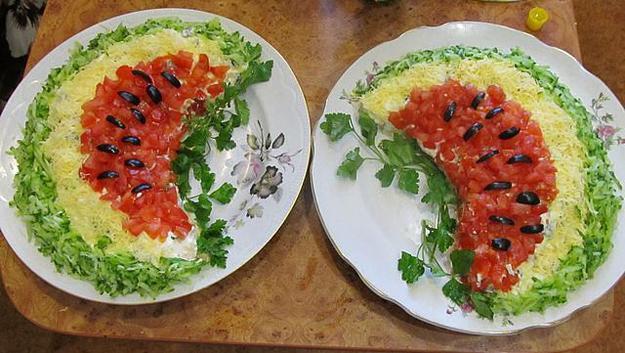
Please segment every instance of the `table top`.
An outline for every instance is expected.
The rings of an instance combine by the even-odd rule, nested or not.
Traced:
[[[592,340],[611,317],[614,301],[612,291],[590,308],[574,314],[570,320],[554,328],[529,330],[512,337],[490,338],[458,334],[425,324],[411,317],[395,305],[376,296],[360,280],[354,271],[339,258],[323,231],[315,210],[310,189],[307,182],[293,210],[277,235],[254,259],[228,278],[198,293],[166,303],[124,307],[87,302],[59,291],[40,280],[19,261],[0,237],[0,269],[8,295],[21,313],[37,325],[54,331],[76,335],[240,344],[403,350],[472,351],[546,351],[570,349]],[[479,20],[500,23],[524,30],[524,18],[532,2],[500,4],[446,0],[397,1],[385,6],[362,0],[330,1],[272,1],[135,0],[131,1],[83,0],[67,1],[49,0],[28,63],[29,69],[49,51],[68,37],[93,24],[116,15],[142,9],[158,7],[179,7],[199,9],[231,18],[257,32],[281,52],[293,69],[304,91],[313,124],[320,116],[325,99],[333,84],[352,61],[377,44],[392,39],[407,30],[422,25],[435,25],[454,20]],[[573,8],[571,0],[543,0],[540,5],[549,9],[553,18],[538,35],[540,39],[580,57]]]

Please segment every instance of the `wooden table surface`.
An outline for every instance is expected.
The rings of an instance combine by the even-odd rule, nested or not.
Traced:
[[[142,306],[122,307],[86,302],[63,293],[42,282],[17,259],[4,240],[0,238],[0,268],[8,295],[21,313],[36,324],[51,330],[76,335],[245,344],[402,350],[476,351],[552,351],[569,349],[590,341],[605,325],[612,313],[614,299],[611,292],[589,309],[577,313],[568,321],[554,328],[529,330],[512,337],[488,338],[457,334],[419,322],[394,305],[375,296],[337,255],[325,235],[315,212],[310,189],[307,183],[291,214],[277,235],[254,259],[234,274],[219,283],[196,294],[166,303]],[[397,1],[390,6],[377,6],[361,0],[337,1],[276,1],[126,0],[122,1],[90,0],[50,0],[28,63],[29,69],[50,50],[73,34],[106,18],[136,10],[157,7],[180,7],[200,9],[228,17],[254,30],[275,46],[291,65],[304,91],[313,123],[320,116],[325,98],[334,82],[353,60],[370,48],[417,26],[439,24],[454,20],[478,20],[501,23],[521,29],[531,3],[489,4],[472,1],[439,0]],[[547,43],[560,47],[580,58],[572,4],[570,0],[546,0],[539,3],[550,10],[554,19],[537,35]]]

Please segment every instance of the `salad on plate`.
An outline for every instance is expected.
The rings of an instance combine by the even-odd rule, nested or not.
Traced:
[[[398,267],[397,275],[410,285],[425,276],[446,278],[441,291],[455,307],[491,320],[497,314],[508,317],[529,312],[540,312],[566,302],[568,294],[589,280],[613,248],[611,240],[622,201],[619,184],[607,155],[608,148],[619,141],[613,136],[606,140],[592,123],[600,117],[604,95],[594,100],[591,113],[552,72],[518,49],[506,53],[493,49],[458,45],[412,52],[381,67],[375,62],[373,71],[341,97],[354,105],[355,112],[327,112],[319,127],[331,141],[338,141],[346,135],[353,135],[358,142],[345,156],[337,171],[337,177],[357,181],[358,171],[365,162],[378,164],[375,176],[381,189],[395,186],[407,194],[419,194],[419,180],[423,178],[426,189],[417,201],[432,209],[436,217],[422,221],[418,248],[397,253],[397,263],[381,265]]]
[[[249,42],[238,33],[225,31],[218,19],[202,22],[186,22],[177,18],[158,18],[133,27],[121,25],[108,32],[98,34],[85,46],[77,46],[63,65],[52,70],[29,108],[22,138],[10,152],[17,162],[18,169],[14,179],[15,192],[11,204],[28,226],[28,233],[41,253],[49,257],[57,270],[93,284],[98,292],[114,297],[134,293],[151,298],[172,290],[174,284],[187,280],[205,267],[226,267],[228,251],[234,240],[228,235],[228,222],[212,215],[213,206],[230,203],[238,188],[230,182],[218,182],[207,161],[218,151],[234,149],[233,132],[247,124],[253,113],[242,95],[251,85],[270,80],[273,62],[261,60],[261,45]]]

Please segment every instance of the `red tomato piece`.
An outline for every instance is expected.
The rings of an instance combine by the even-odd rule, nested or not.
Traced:
[[[225,65],[221,65],[223,66],[215,66],[211,67],[210,71],[220,80],[222,80],[224,79],[226,74],[229,69],[229,67]]]

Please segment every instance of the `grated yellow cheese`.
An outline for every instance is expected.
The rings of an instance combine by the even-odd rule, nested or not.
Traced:
[[[372,117],[382,124],[386,123],[389,113],[398,110],[404,106],[407,98],[414,87],[424,87],[426,88],[443,83],[448,78],[449,72],[449,68],[446,64],[420,63],[413,66],[396,77],[392,77],[384,81],[373,91],[368,93],[362,98],[360,102],[365,110],[371,113]]]
[[[172,256],[191,258],[195,256],[195,245],[192,239],[173,247],[170,240],[165,243],[152,240],[143,232],[138,238],[130,234],[121,227],[126,215],[111,208],[110,203],[99,199],[99,194],[93,191],[90,186],[81,179],[78,172],[85,158],[79,151],[80,144],[82,104],[94,97],[96,85],[106,77],[115,77],[115,70],[122,65],[135,65],[141,61],[148,61],[160,56],[184,50],[195,54],[206,53],[216,65],[227,64],[217,42],[198,37],[184,37],[174,30],[163,30],[153,34],[142,36],[127,42],[113,44],[106,53],[87,65],[71,79],[62,85],[50,106],[49,120],[53,130],[44,144],[44,151],[50,160],[52,175],[57,184],[58,203],[67,213],[73,227],[89,244],[94,244],[101,235],[108,235],[113,241],[106,251],[129,250],[141,260],[157,262],[160,256]]]
[[[543,90],[530,75],[516,69],[511,62],[495,59],[483,60],[463,60],[447,63],[425,63],[416,65],[397,76],[381,83],[379,87],[363,96],[360,103],[379,123],[386,124],[389,113],[397,110],[403,106],[412,88],[419,87],[424,89],[443,82],[448,79],[455,79],[465,84],[470,83],[483,90],[489,85],[494,84],[502,87],[508,98],[519,102],[524,108],[532,113],[532,118],[539,122],[557,170],[556,183],[559,193],[550,206],[548,215],[545,220],[547,227],[545,239],[536,249],[535,254],[518,268],[522,278],[509,294],[517,294],[530,289],[534,278],[542,279],[548,277],[557,269],[561,259],[568,253],[572,246],[582,244],[582,238],[580,233],[585,231],[582,220],[587,211],[583,192],[584,188],[583,162],[586,150],[577,138],[575,123],[563,110],[544,94]]]

